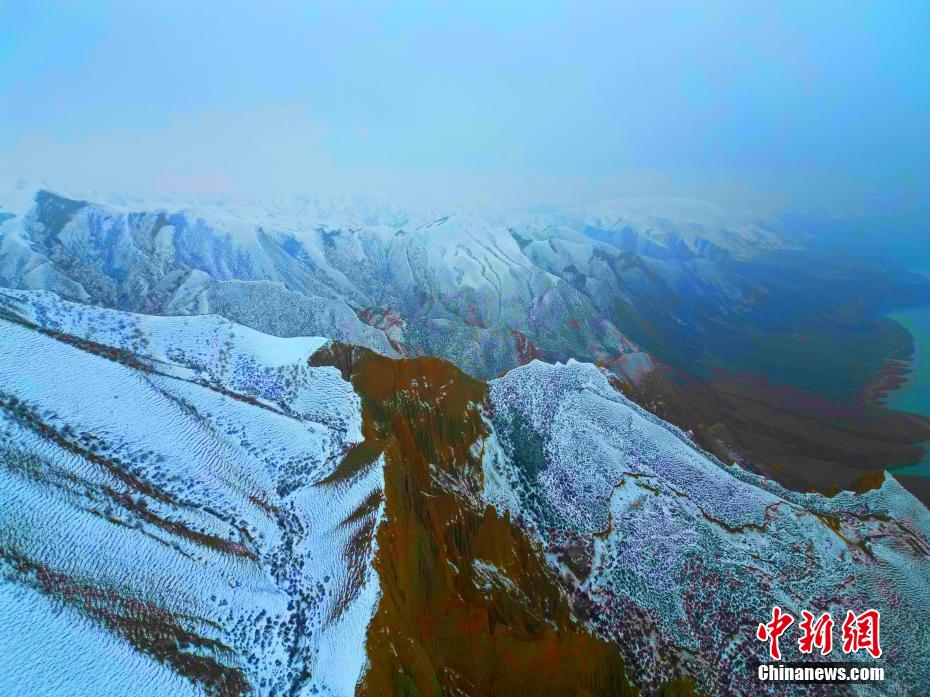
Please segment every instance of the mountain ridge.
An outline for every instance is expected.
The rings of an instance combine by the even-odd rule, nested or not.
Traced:
[[[926,279],[911,282],[865,264],[842,266],[796,250],[794,241],[759,230],[762,244],[737,233],[740,245],[728,251],[712,233],[727,230],[689,221],[691,202],[676,214],[658,215],[653,201],[630,226],[621,220],[602,229],[583,211],[558,210],[515,217],[481,217],[469,212],[419,211],[357,203],[360,213],[339,213],[345,201],[331,200],[332,212],[321,214],[281,203],[263,212],[260,203],[223,207],[136,209],[72,200],[42,190],[32,197],[27,188],[17,193],[17,214],[0,224],[0,284],[12,288],[48,288],[70,299],[135,312],[174,315],[219,314],[277,336],[321,335],[395,356],[439,355],[476,377],[493,378],[535,357],[552,362],[576,358],[604,365],[626,382],[634,399],[692,434],[699,444],[722,459],[736,460],[799,490],[850,488],[879,469],[919,459],[918,443],[930,437],[930,423],[876,408],[860,396],[908,341],[905,330],[867,310],[895,299],[904,302],[930,290]],[[834,415],[850,412],[847,402],[854,403],[855,451],[845,445],[849,430]],[[743,231],[747,220],[737,217],[730,232]],[[814,297],[806,289],[816,281],[822,291]],[[771,251],[771,239],[783,240],[780,252]],[[744,398],[745,385],[753,384],[753,399]],[[778,441],[769,436],[774,418]],[[744,259],[747,244],[756,250]]]
[[[4,496],[0,501],[3,596],[22,638],[4,654],[67,692],[106,682],[124,692],[238,694],[317,690],[322,694],[395,693],[441,685],[470,694],[532,690],[558,694],[561,677],[574,675],[596,695],[626,685],[652,694],[687,679],[709,694],[737,694],[760,690],[750,663],[766,655],[754,627],[776,602],[796,614],[809,607],[838,611],[882,598],[893,609],[882,613],[890,669],[883,690],[924,682],[927,663],[919,633],[930,619],[920,580],[930,573],[930,513],[891,477],[864,494],[801,495],[707,455],[680,431],[624,398],[601,367],[575,362],[555,366],[535,360],[486,385],[438,358],[393,359],[318,338],[276,340],[218,317],[159,317],[131,314],[64,301],[45,291],[1,291],[0,377]],[[65,670],[61,642],[40,639],[61,629],[56,618],[64,612],[73,626],[68,641],[97,642],[115,658],[99,661],[95,679],[81,662]],[[13,669],[0,677],[12,690],[24,676]],[[493,645],[486,662],[470,660]],[[783,644],[792,661],[805,657]],[[553,636],[545,612],[561,628]]]

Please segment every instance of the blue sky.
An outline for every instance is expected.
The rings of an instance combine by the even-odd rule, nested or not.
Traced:
[[[418,194],[489,203],[577,202],[624,195],[686,195],[744,208],[790,207],[842,211],[914,209],[930,196],[930,3],[908,1],[633,3],[474,2],[457,6],[443,3],[139,2],[0,2],[0,166],[6,175],[41,178],[63,187],[256,193],[301,191]]]

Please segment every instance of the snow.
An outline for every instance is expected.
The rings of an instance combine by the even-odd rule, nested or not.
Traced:
[[[677,287],[718,288],[721,308],[737,306],[750,291],[715,264],[718,252],[742,255],[784,247],[788,243],[751,218],[696,201],[611,201],[579,208],[549,208],[545,212],[491,211],[391,199],[352,197],[274,197],[261,199],[109,196],[93,192],[76,198],[89,202],[73,215],[59,216],[53,210],[65,200],[28,184],[15,194],[0,187],[0,207],[7,199],[19,201],[29,192],[55,204],[45,211],[26,207],[0,231],[0,285],[53,290],[70,299],[148,313],[185,315],[216,313],[267,334],[286,336],[319,335],[368,347],[395,357],[399,348],[446,357],[467,372],[481,376],[498,375],[520,362],[512,332],[520,332],[556,355],[577,354],[579,341],[589,347],[587,358],[604,358],[635,380],[649,370],[648,358],[613,325],[615,303]],[[369,326],[366,322],[387,312],[391,326]],[[586,337],[565,328],[577,319]],[[636,253],[638,262],[627,267],[623,254]]]
[[[20,589],[8,584],[0,584],[0,612],[4,618],[4,631],[0,632],[0,655],[6,657],[0,676],[0,693],[9,697],[56,697],[67,694],[77,694],[76,687],[85,695],[136,695],[140,697],[155,697],[166,694],[181,696],[201,694],[193,685],[150,657],[133,652],[128,642],[121,642],[67,608],[58,607],[47,598],[29,589]],[[35,657],[42,657],[43,671],[37,675]],[[19,655],[30,660],[15,660]]]
[[[113,609],[135,622],[132,601],[150,604],[193,634],[231,647],[216,659],[242,672],[256,694],[277,694],[299,687],[305,674],[323,694],[351,695],[365,665],[365,632],[379,596],[377,578],[370,565],[375,543],[349,546],[354,535],[376,531],[380,513],[343,523],[384,484],[380,466],[336,489],[320,484],[361,436],[360,400],[334,368],[309,368],[305,359],[323,339],[266,337],[217,317],[165,318],[134,315],[67,303],[46,292],[3,292],[0,304],[11,319],[0,319],[0,441],[4,466],[0,471],[0,546],[4,551],[2,593],[8,627],[30,627],[17,643],[4,631],[4,679],[13,694],[25,684],[14,666],[28,662],[32,684],[48,684],[55,694],[105,694],[103,679],[118,693],[167,694],[198,693],[203,686],[187,680],[97,620],[87,593],[108,592],[125,599]],[[15,559],[47,571],[76,591],[38,585]],[[69,669],[66,650],[82,657]],[[38,331],[23,323],[37,323],[59,334]],[[94,659],[106,667],[90,672]]]
[[[633,404],[610,386],[606,374],[591,364],[550,365],[535,361],[489,383],[495,433],[484,450],[485,500],[529,529],[546,552],[553,571],[597,609],[591,614],[595,629],[606,638],[622,637],[629,664],[645,678],[668,679],[668,662],[659,651],[679,652],[684,662],[696,653],[712,664],[700,667],[703,690],[732,693],[746,691],[733,664],[764,658],[763,648],[746,628],[778,603],[798,616],[801,609],[833,610],[882,606],[883,631],[896,638],[895,680],[898,687],[926,683],[928,676],[922,630],[930,620],[925,594],[930,571],[930,513],[892,479],[862,496],[846,492],[833,498],[790,492],[774,483],[721,463],[695,446],[684,433]],[[581,549],[591,569],[579,578],[561,555],[565,548]]]

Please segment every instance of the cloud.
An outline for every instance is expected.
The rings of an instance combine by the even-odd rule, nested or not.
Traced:
[[[133,129],[96,130],[72,137],[53,136],[44,131],[32,130],[0,152],[0,159],[12,174],[32,179],[45,179],[55,185],[72,190],[102,189],[111,191],[162,192],[170,189],[198,193],[223,193],[291,189],[308,173],[321,170],[330,164],[320,145],[327,131],[325,124],[311,119],[305,102],[281,107],[268,107],[247,111],[205,110],[198,113],[177,115],[154,127]]]
[[[231,179],[222,173],[217,171],[184,175],[169,171],[157,176],[155,180],[155,188],[158,193],[180,192],[207,195],[229,194],[235,192],[235,186]]]

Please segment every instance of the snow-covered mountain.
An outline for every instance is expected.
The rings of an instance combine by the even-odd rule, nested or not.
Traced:
[[[63,300],[49,291],[0,291],[0,594],[4,607],[2,694],[331,694],[618,694],[689,684],[714,695],[763,690],[750,665],[768,650],[754,635],[775,602],[791,612],[860,609],[881,602],[887,681],[861,690],[896,695],[928,682],[930,513],[891,478],[867,494],[797,494],[708,456],[679,431],[624,398],[610,373],[591,364],[531,362],[485,384],[435,357],[395,359],[321,338],[273,337],[218,316],[160,317],[121,312]],[[782,641],[787,656],[800,659],[791,641]]]
[[[546,331],[556,335],[566,314],[594,317],[597,313],[590,300],[552,273],[528,260],[510,230],[464,214],[432,218],[356,205],[332,209],[308,204],[262,208],[257,204],[200,205],[181,209],[149,208],[137,209],[78,201],[39,191],[35,203],[4,223],[0,252],[0,283],[9,287],[51,289],[67,298],[133,311],[167,314],[218,313],[266,332],[284,336],[321,334],[393,355],[398,351],[447,356],[475,375],[493,375],[520,363],[523,354],[533,351],[533,336]],[[592,336],[606,355],[621,356],[636,351],[608,322]]]
[[[382,487],[380,470],[338,487],[321,485],[341,455],[362,437],[358,397],[333,369],[308,367],[306,360],[324,339],[276,339],[216,317],[156,319],[64,304],[51,294],[3,295],[0,359],[2,414],[2,586],[5,626],[0,636],[6,658],[0,690],[4,694],[245,694],[283,694],[299,686],[310,692],[349,694],[365,664],[364,633],[380,591],[371,568],[378,506],[359,512],[359,506]]]
[[[746,284],[719,272],[710,259],[753,248],[763,250],[787,244],[776,235],[735,216],[729,229],[725,212],[701,202],[673,203],[667,218],[654,213],[661,204],[613,201],[590,209],[558,209],[546,215],[497,215],[418,208],[356,198],[329,199],[233,200],[189,205],[107,198],[105,203],[73,199],[40,189],[30,200],[27,187],[8,196],[10,215],[0,237],[0,283],[11,287],[51,289],[68,298],[132,311],[168,314],[217,313],[266,332],[284,336],[319,334],[370,347],[389,356],[401,352],[444,356],[474,375],[492,377],[535,356],[551,358],[585,357],[610,363],[633,379],[649,368],[649,358],[615,325],[617,303],[633,307],[641,296],[694,291],[718,309],[738,305],[750,294]],[[685,263],[706,257],[706,265]]]
[[[686,435],[631,402],[611,386],[608,376],[590,364],[547,365],[536,361],[489,383],[496,441],[485,457],[485,497],[500,510],[506,510],[540,541],[551,564],[596,632],[623,645],[631,672],[653,690],[672,674],[671,666],[683,666],[708,694],[753,694],[761,689],[750,665],[763,659],[754,632],[763,609],[778,605],[797,616],[810,607],[842,618],[847,607],[864,608],[877,604],[896,609],[883,613],[883,629],[901,651],[895,657],[898,685],[882,689],[905,693],[929,679],[919,658],[905,658],[906,647],[926,646],[925,624],[930,614],[924,591],[930,575],[930,513],[889,476],[880,488],[860,495],[846,492],[833,498],[790,492],[769,480],[723,464],[696,448]],[[803,660],[794,641],[785,651],[786,660]]]
[[[321,336],[369,348],[385,356],[441,356],[482,380],[496,377],[532,359],[561,363],[573,358],[602,365],[624,380],[631,396],[692,434],[698,443],[723,459],[740,461],[797,489],[851,487],[871,470],[917,459],[914,443],[930,438],[930,425],[902,416],[839,413],[831,402],[811,411],[812,397],[848,400],[870,389],[870,381],[909,346],[908,334],[869,309],[904,302],[930,292],[926,279],[910,282],[892,271],[822,261],[796,252],[797,241],[750,217],[691,200],[619,199],[592,206],[499,213],[355,197],[188,200],[176,197],[153,201],[124,195],[67,196],[20,182],[0,190],[0,287],[50,290],[67,299],[132,312],[172,316],[215,314],[276,337]],[[741,397],[745,377],[752,380],[752,398]],[[816,394],[782,394],[782,384]],[[847,446],[852,427],[856,448]]]

